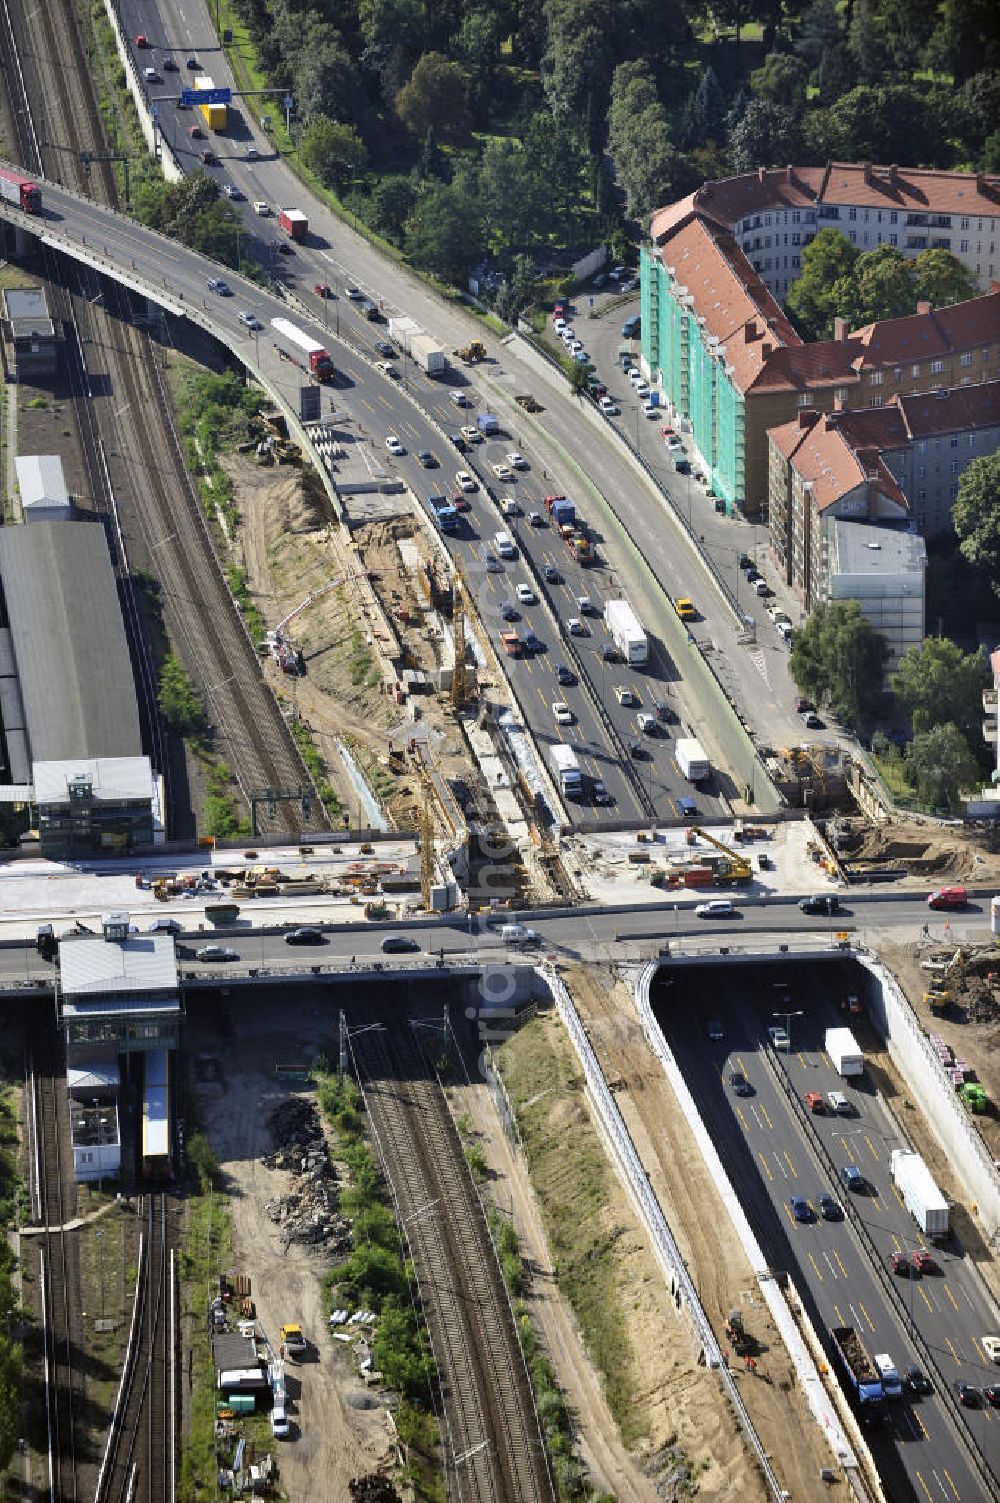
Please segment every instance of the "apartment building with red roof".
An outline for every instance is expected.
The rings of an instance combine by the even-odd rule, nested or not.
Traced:
[[[832,339],[805,345],[776,299],[799,272],[798,252],[823,221],[838,221],[862,249],[896,238],[905,254],[945,242],[946,218],[983,222],[984,245],[1000,244],[1000,178],[833,163],[825,168],[785,168],[709,184],[652,217],[653,248],[643,251],[640,270],[642,360],[651,381],[660,387],[672,415],[689,431],[713,492],[731,508],[762,518],[769,502],[768,431],[793,421],[799,411],[883,406],[894,397],[1000,380],[1000,289],[939,311],[923,303],[916,314],[849,332],[840,324]],[[797,239],[779,268],[763,239],[777,234],[779,214],[782,235]],[[984,279],[995,275],[999,262],[990,250],[972,264]]]

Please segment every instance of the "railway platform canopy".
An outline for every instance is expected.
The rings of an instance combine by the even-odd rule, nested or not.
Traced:
[[[84,1066],[96,1045],[113,1045],[119,1054],[177,1047],[182,1014],[174,941],[170,934],[130,934],[127,915],[111,915],[103,921],[101,936],[79,935],[66,937],[59,942],[59,1016],[67,1044],[67,1064]]]

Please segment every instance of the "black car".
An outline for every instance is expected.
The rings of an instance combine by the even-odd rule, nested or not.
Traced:
[[[913,1365],[907,1368],[903,1376],[905,1385],[912,1393],[925,1395],[933,1392],[932,1384],[920,1367]]]
[[[628,751],[630,756],[634,759],[645,759],[648,755],[646,748],[641,742],[634,740],[628,741]]]
[[[743,1097],[747,1097],[753,1094],[753,1089],[750,1083],[742,1072],[738,1071],[733,1071],[730,1076],[730,1084],[737,1096]]]
[[[595,780],[593,787],[593,801],[596,805],[607,806],[613,804],[613,797],[607,789],[602,780]]]
[[[810,914],[834,914],[838,912],[840,907],[839,899],[836,894],[819,894],[800,900],[798,906],[803,913]]]
[[[738,564],[739,568],[745,572],[754,567],[753,559],[745,552],[740,554]]]
[[[438,464],[436,457],[429,450],[422,450],[417,452],[417,459],[424,468],[436,468]]]
[[[462,435],[458,433],[453,433],[449,435],[449,442],[460,452],[466,452],[467,446],[466,441]]]
[[[325,943],[325,938],[320,929],[309,926],[302,926],[288,932],[283,939],[287,945],[319,945]]]
[[[619,654],[614,645],[609,643],[603,645],[601,654],[602,658],[606,662],[615,662],[619,661]]]
[[[1000,1384],[994,1383],[983,1386],[983,1394],[988,1403],[992,1406],[1000,1406]]]
[[[389,341],[378,341],[375,347],[378,354],[384,358],[393,358],[396,353],[394,346]]]
[[[558,683],[563,686],[575,684],[576,680],[575,676],[571,669],[565,664],[560,663],[555,665],[555,671]]]
[[[178,65],[173,57],[163,57],[161,66],[164,72],[178,72]]]
[[[824,1193],[818,1196],[817,1203],[821,1216],[826,1220],[842,1220],[843,1212],[841,1207],[834,1197]]]
[[[381,948],[384,953],[399,953],[415,951],[419,949],[419,944],[415,939],[403,934],[389,934],[384,937],[381,943]]]
[[[500,607],[500,612],[503,620],[507,622],[513,622],[520,619],[520,614],[513,602],[507,601],[502,601]]]
[[[543,571],[546,582],[554,584],[558,584],[561,579],[560,571],[553,564],[546,564]]]
[[[964,1382],[960,1380],[956,1380],[953,1385],[955,1394],[960,1404],[966,1407],[978,1408],[981,1404],[982,1395],[979,1389],[973,1385]]]
[[[792,1215],[797,1222],[808,1223],[813,1220],[813,1214],[811,1206],[806,1198],[798,1195],[793,1195],[788,1202]]]
[[[528,631],[524,636],[523,641],[525,650],[532,653],[541,652],[544,650],[544,644],[533,631]]]
[[[195,71],[199,69],[201,65],[197,58],[190,56],[186,58],[185,65],[188,70]]]
[[[675,723],[678,719],[677,714],[671,706],[665,702],[659,701],[654,701],[651,706],[652,712],[660,723]]]

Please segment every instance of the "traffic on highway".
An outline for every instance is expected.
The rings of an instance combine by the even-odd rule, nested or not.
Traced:
[[[848,961],[819,967],[796,963],[725,969],[725,986],[706,989],[704,973],[662,970],[652,990],[656,1014],[772,1268],[790,1273],[861,1422],[888,1486],[907,1478],[913,1497],[979,1499],[984,1488],[968,1449],[970,1442],[991,1471],[1000,1466],[1000,1388],[993,1304],[958,1231],[933,1243],[916,1223],[893,1183],[889,1160],[892,1149],[908,1146],[877,1088],[887,1061],[864,1017],[865,971]],[[865,1048],[865,1069],[846,1077],[839,1073],[824,1046],[827,1031],[847,1021]],[[859,1391],[842,1353],[861,1354],[874,1381]]]

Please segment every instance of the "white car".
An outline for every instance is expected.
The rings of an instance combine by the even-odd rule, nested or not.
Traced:
[[[400,456],[405,454],[405,449],[398,437],[391,434],[386,437],[385,443],[387,450],[392,454],[396,456]]]
[[[478,488],[477,482],[469,472],[460,469],[456,474],[455,479],[456,483],[463,492],[470,493],[475,492]]]
[[[238,322],[245,327],[251,330],[259,330],[264,326],[252,311],[243,311],[238,314]]]
[[[628,377],[634,386],[644,383],[644,379],[640,370],[635,367],[631,367],[628,372]]]
[[[463,438],[469,443],[481,443],[483,436],[475,425],[467,425],[462,427],[460,431]]]
[[[638,699],[634,692],[629,686],[621,685],[614,686],[614,692],[619,703],[624,706],[631,706],[638,703]]]
[[[233,184],[227,183],[223,185],[223,191],[228,199],[234,201],[242,200],[244,196],[241,190]]]
[[[683,445],[680,439],[675,435],[670,435],[665,440],[665,446],[667,450],[672,452],[683,449]]]
[[[518,451],[511,451],[506,456],[506,461],[514,470],[525,470],[529,468],[527,460]]]
[[[536,597],[532,587],[525,583],[519,583],[516,588],[517,597],[520,603],[528,605],[536,603]]]
[[[607,416],[615,416],[620,415],[620,408],[608,394],[600,398],[599,403],[602,412]]]
[[[582,353],[584,348],[584,347],[581,341],[577,339],[567,341],[567,349],[573,354]]]
[[[468,399],[463,391],[457,389],[449,391],[449,399],[458,407],[463,408],[469,405]]]
[[[360,300],[365,296],[361,289],[355,286],[350,286],[345,289],[345,296],[351,300]]]
[[[233,949],[219,944],[211,944],[202,946],[196,950],[196,959],[203,961],[230,961],[238,958],[237,952]]]
[[[512,470],[507,463],[502,461],[493,463],[491,467],[496,478],[502,481],[509,482],[515,478]]]
[[[720,898],[697,904],[694,911],[699,918],[719,918],[735,916],[737,910],[731,899],[725,898]]]
[[[553,320],[553,327],[555,332],[560,335],[567,326],[567,321],[561,317]]]
[[[589,634],[587,625],[578,617],[572,617],[567,620],[567,628],[570,634],[576,636],[585,636]]]
[[[499,572],[503,572],[503,565],[500,560],[488,551],[485,555],[484,560],[486,571],[494,573]]]
[[[644,380],[640,380],[635,386],[636,397],[642,400],[649,396],[649,388],[647,384]]]
[[[512,497],[505,497],[500,500],[500,509],[503,515],[508,516],[517,516],[521,514],[521,509],[517,501]]]
[[[564,323],[563,327],[559,331],[560,338],[565,341],[576,337],[574,327],[568,323]]]
[[[552,703],[552,712],[557,723],[561,725],[570,725],[574,723],[575,716],[565,701],[557,701]]]

